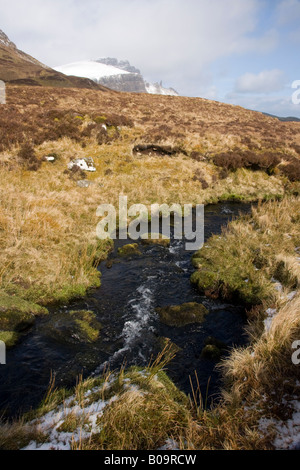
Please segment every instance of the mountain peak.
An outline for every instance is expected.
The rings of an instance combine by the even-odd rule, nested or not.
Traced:
[[[10,40],[6,34],[0,29],[0,44],[13,49],[17,49],[15,44],[11,41]]]

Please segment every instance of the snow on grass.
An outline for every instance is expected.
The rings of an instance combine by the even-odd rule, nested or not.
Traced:
[[[161,447],[157,450],[170,451],[179,451],[180,449],[179,445],[175,440],[171,439],[167,439],[164,446]]]
[[[265,320],[264,321],[265,331],[269,331],[271,327],[273,319],[277,313],[277,311],[276,309],[272,309],[270,308],[265,312],[266,314],[267,315]]]
[[[141,390],[139,386],[132,382],[131,378],[127,377],[122,379],[123,387],[119,382],[119,377],[112,373],[101,385],[94,386],[83,393],[76,393],[66,399],[52,411],[46,413],[42,416],[34,419],[27,425],[38,432],[41,437],[38,441],[32,441],[25,447],[21,450],[71,450],[74,444],[80,443],[84,440],[90,439],[92,435],[100,433],[102,428],[101,419],[104,409],[122,397],[122,392],[138,394],[142,396],[148,393]],[[143,378],[148,378],[149,374],[146,370],[142,370],[137,373]],[[119,392],[114,392],[110,389],[118,384]],[[112,397],[105,399],[105,395],[113,395]]]
[[[84,394],[79,405],[78,398],[74,395],[70,397],[66,400],[54,410],[45,414],[45,415],[30,422],[29,425],[37,429],[45,438],[44,442],[31,441],[23,450],[72,450],[72,443],[77,443],[84,439],[90,438],[92,434],[98,433],[102,430],[99,421],[105,408],[111,404],[119,398],[117,395],[107,400],[99,399],[89,403],[93,394],[98,394],[111,387],[111,383],[105,382],[103,386],[93,388]],[[73,429],[66,430],[68,426]],[[75,430],[73,428],[75,423]]]
[[[259,427],[260,431],[264,434],[268,433],[269,428],[272,427],[276,434],[273,444],[276,450],[287,450],[300,449],[300,401],[294,400],[295,401],[289,402],[289,406],[292,407],[292,417],[286,421],[282,421],[273,419],[262,418],[259,423]],[[287,406],[287,402],[283,401],[282,406]]]

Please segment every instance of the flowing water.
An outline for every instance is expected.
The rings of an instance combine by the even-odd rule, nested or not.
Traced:
[[[246,318],[242,307],[209,300],[202,296],[190,282],[190,276],[194,270],[191,261],[191,252],[185,250],[184,241],[172,240],[169,248],[154,245],[150,246],[140,246],[143,255],[129,258],[118,258],[117,249],[129,241],[116,241],[114,251],[110,257],[116,262],[109,268],[104,261],[99,268],[102,273],[102,287],[94,291],[84,299],[56,309],[52,309],[49,316],[37,320],[36,324],[17,346],[7,353],[7,366],[0,366],[0,409],[7,416],[15,416],[38,405],[48,388],[51,373],[55,375],[56,385],[70,387],[74,385],[79,374],[85,376],[101,374],[105,367],[116,369],[123,365],[129,366],[134,364],[144,366],[161,350],[161,338],[170,338],[180,349],[175,358],[167,367],[168,373],[178,387],[187,393],[191,392],[189,377],[197,372],[203,396],[208,392],[209,399],[217,400],[220,383],[220,378],[214,361],[201,358],[201,353],[206,337],[211,336],[225,343],[228,348],[244,344],[246,340],[243,334]],[[63,335],[53,335],[53,330],[49,326],[58,325],[67,317],[70,310],[91,310],[96,314],[103,327],[99,338],[94,344],[84,344],[77,341],[65,341]],[[180,328],[167,326],[161,323],[155,309],[159,307],[182,304],[188,302],[201,302],[211,311],[203,324],[193,324]],[[226,203],[205,207],[205,239],[214,234],[220,233],[222,226],[239,213],[249,212],[250,204]]]

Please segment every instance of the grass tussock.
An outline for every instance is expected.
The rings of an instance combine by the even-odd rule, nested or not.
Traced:
[[[192,281],[208,296],[230,299],[237,298],[249,306],[262,304],[262,302],[279,303],[284,293],[282,290],[290,291],[300,286],[299,268],[297,248],[300,244],[300,235],[298,214],[300,209],[299,198],[286,198],[279,202],[269,202],[252,209],[252,215],[232,222],[225,229],[222,237],[213,236],[203,248],[193,256],[193,263],[197,269],[192,277]]]

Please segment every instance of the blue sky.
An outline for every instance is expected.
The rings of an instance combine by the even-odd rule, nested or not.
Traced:
[[[115,57],[128,60],[141,70],[148,81],[163,81],[164,86],[172,86],[184,95],[205,97],[283,116],[300,116],[300,105],[292,104],[292,82],[300,79],[299,60],[300,38],[300,0],[101,0],[20,0],[0,0],[0,27],[20,48],[48,65],[53,67],[76,61],[104,57]]]

